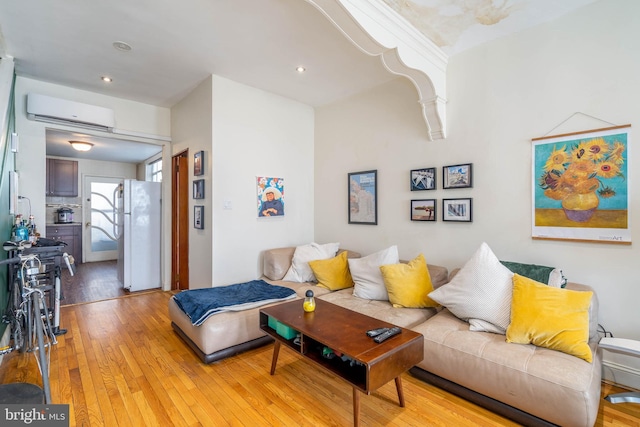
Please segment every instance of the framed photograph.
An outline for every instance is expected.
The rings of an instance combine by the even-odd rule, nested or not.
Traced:
[[[193,180],[193,199],[204,199],[205,197],[205,180],[203,179]]]
[[[257,207],[258,217],[269,217],[284,216],[285,212],[284,210],[285,206],[284,197],[285,192],[284,187],[284,179],[275,177],[261,177],[256,177],[257,187]]]
[[[436,199],[422,199],[420,200],[411,200],[411,221],[436,221]]]
[[[410,185],[411,191],[430,190],[436,190],[436,168],[434,167],[432,168],[426,168],[411,170],[410,177]]]
[[[446,166],[443,167],[443,189],[458,188],[468,188],[472,187],[472,165],[471,163],[465,164]]]
[[[204,151],[200,151],[194,154],[194,176],[200,176],[204,174],[205,167],[204,162]]]
[[[443,221],[472,222],[472,198],[459,198],[457,199],[443,199],[442,203],[443,205],[442,209],[443,213]]]
[[[348,173],[348,204],[349,208],[348,215],[348,224],[362,224],[377,225],[377,170],[371,170],[360,172]]]
[[[200,205],[196,205],[195,207],[194,205],[194,228],[199,229],[204,229],[204,206]]]
[[[532,139],[532,239],[566,240],[622,244],[631,244],[630,222],[632,218],[629,187],[632,176],[630,146],[630,124]]]

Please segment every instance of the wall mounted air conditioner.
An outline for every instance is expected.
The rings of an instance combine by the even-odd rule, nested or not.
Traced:
[[[111,132],[115,125],[115,116],[113,110],[106,108],[33,93],[27,94],[27,115],[28,119],[37,121]]]

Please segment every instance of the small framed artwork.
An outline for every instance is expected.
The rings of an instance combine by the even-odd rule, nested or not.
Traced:
[[[194,228],[199,229],[204,229],[204,206],[200,205],[196,205],[195,207],[194,205]]]
[[[472,163],[467,164],[453,165],[443,167],[443,189],[458,188],[468,188],[472,187]]]
[[[203,179],[193,180],[193,199],[204,199],[205,197],[205,180]]]
[[[411,170],[410,176],[411,186],[411,191],[430,190],[436,190],[436,168],[423,168],[419,169]]]
[[[284,178],[278,177],[263,177],[259,176],[256,177],[257,187],[257,207],[258,217],[268,217],[285,216],[285,202],[284,197],[285,193],[284,184]]]
[[[420,200],[411,200],[411,221],[436,221],[436,199],[422,199]]]
[[[443,208],[442,206],[443,214],[443,221],[468,222],[472,222],[472,198],[460,198],[458,199],[443,199]]]
[[[194,176],[200,176],[204,174],[204,151],[200,151],[194,154]]]
[[[348,220],[348,224],[362,224],[377,225],[377,170],[371,170],[360,172],[348,173],[348,207],[349,205]]]

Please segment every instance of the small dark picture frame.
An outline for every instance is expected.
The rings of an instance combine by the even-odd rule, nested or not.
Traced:
[[[464,164],[446,166],[443,167],[443,189],[460,188],[472,188],[472,163]]]
[[[205,180],[203,179],[193,180],[193,199],[204,199],[205,197]]]
[[[442,216],[443,221],[462,222],[472,222],[472,198],[460,198],[456,199],[443,199],[442,204]]]
[[[200,205],[196,205],[195,207],[194,205],[194,228],[199,229],[204,229],[204,206]]]
[[[410,187],[411,191],[432,190],[436,190],[436,167],[430,168],[424,168],[411,170],[410,177]]]
[[[411,200],[411,210],[410,217],[411,221],[436,221],[436,199],[421,199],[419,200]]]
[[[377,225],[377,170],[348,173],[348,224],[362,224]]]
[[[200,176],[204,174],[205,166],[204,162],[205,160],[204,155],[204,151],[199,151],[194,154],[194,176]]]

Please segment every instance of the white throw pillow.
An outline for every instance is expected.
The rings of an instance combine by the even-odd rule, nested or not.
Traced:
[[[428,296],[447,308],[457,317],[470,323],[470,330],[491,332],[505,334],[510,321],[511,304],[513,283],[512,284],[513,273],[501,263],[485,242],[480,247],[449,283],[442,286],[432,292]]]
[[[350,273],[354,282],[354,289],[353,296],[365,299],[389,301],[387,290],[379,266],[399,263],[398,247],[394,245],[386,249],[367,256],[362,258],[348,259]]]
[[[301,283],[306,282],[310,282],[317,281],[308,263],[310,261],[334,258],[339,248],[339,243],[330,243],[322,245],[314,242],[310,244],[296,247],[292,260],[292,264],[285,275],[282,280]]]

